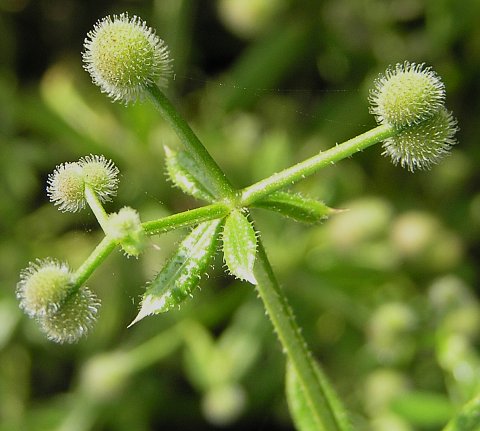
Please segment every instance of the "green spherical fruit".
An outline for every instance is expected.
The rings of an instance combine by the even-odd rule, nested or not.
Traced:
[[[141,98],[147,86],[154,83],[165,85],[171,73],[171,62],[168,49],[165,44],[145,22],[135,16],[131,18],[126,13],[119,15],[108,16],[97,22],[93,30],[88,33],[84,43],[85,50],[83,54],[84,67],[90,74],[94,83],[104,92],[115,101],[122,101],[127,104]]]
[[[370,110],[379,124],[388,124],[397,128],[401,128],[419,123],[435,114],[444,105],[445,95],[445,88],[443,83],[435,72],[430,68],[420,64],[406,62],[389,69],[375,81],[375,87],[371,90],[369,99],[371,104]]]

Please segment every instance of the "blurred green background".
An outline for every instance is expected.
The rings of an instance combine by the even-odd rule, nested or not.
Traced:
[[[118,196],[106,209],[114,212],[126,204],[138,209],[144,221],[200,205],[166,182],[162,146],[178,142],[149,103],[126,107],[113,104],[92,85],[81,64],[82,39],[100,17],[126,11],[143,17],[169,45],[174,59],[175,78],[167,92],[235,185],[241,188],[376,125],[368,112],[368,90],[377,74],[391,64],[406,60],[430,64],[445,79],[448,106],[459,120],[458,145],[444,161],[430,171],[412,174],[392,165],[377,146],[329,168],[295,186],[295,190],[324,200],[329,206],[351,209],[316,227],[303,226],[259,210],[253,213],[280,283],[292,303],[309,344],[349,408],[357,430],[390,431],[437,430],[480,389],[480,331],[479,278],[480,194],[478,187],[480,92],[480,0],[158,0],[154,1],[32,0],[0,0],[0,404],[0,430],[124,431],[171,430],[292,430],[283,393],[284,356],[253,288],[224,276],[219,258],[202,288],[181,310],[150,318],[129,329],[125,328],[135,315],[146,282],[153,276],[181,238],[182,231],[150,239],[145,254],[137,261],[115,252],[88,282],[103,302],[98,323],[88,338],[72,346],[52,344],[18,308],[14,293],[20,270],[35,258],[54,257],[78,267],[102,237],[92,213],[62,214],[48,202],[45,191],[46,178],[56,165],[92,153],[112,158],[122,172]]]

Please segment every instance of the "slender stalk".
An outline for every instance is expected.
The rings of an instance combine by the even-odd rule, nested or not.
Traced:
[[[231,211],[230,207],[221,203],[217,203],[179,213],[156,220],[145,222],[141,225],[147,235],[154,235],[164,233],[179,228],[192,226],[202,222],[224,217]]]
[[[325,387],[325,382],[318,378],[315,362],[296,322],[294,315],[286,297],[279,287],[262,244],[259,239],[257,259],[254,271],[258,283],[256,287],[271,321],[287,356],[295,370],[299,379],[312,414],[316,416],[317,422],[321,424],[324,431],[339,431],[343,430],[339,417],[339,413],[335,411],[335,406],[331,404],[329,397],[330,388]]]
[[[79,287],[88,279],[95,270],[108,256],[113,250],[116,246],[116,242],[107,235],[102,240],[97,246],[94,250],[79,268],[75,272],[73,282],[74,285]]]
[[[334,147],[318,154],[282,171],[277,173],[246,188],[241,191],[240,202],[241,206],[247,206],[273,192],[295,183],[316,172],[327,165],[333,164],[353,154],[392,136],[397,132],[390,126],[386,125],[382,125],[360,135]]]
[[[90,186],[85,185],[84,195],[86,200],[88,204],[95,216],[103,231],[107,234],[108,215],[104,209],[101,203],[96,194]]]
[[[198,163],[203,172],[204,176],[209,179],[211,187],[217,199],[235,200],[236,192],[224,173],[200,141],[188,124],[178,112],[172,104],[155,84],[147,87],[147,93],[150,99],[166,121],[175,131],[187,150]]]

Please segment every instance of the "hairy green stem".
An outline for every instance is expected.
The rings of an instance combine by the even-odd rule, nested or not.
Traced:
[[[115,240],[106,235],[89,256],[79,268],[75,271],[74,276],[72,281],[75,286],[80,287],[91,275],[100,264],[104,261],[117,245]]]
[[[351,155],[398,133],[390,126],[384,124],[347,141],[318,154],[252,185],[242,190],[240,200],[241,206],[247,206],[273,192],[295,183],[316,172],[325,166],[333,164]]]
[[[179,213],[156,220],[145,222],[141,225],[147,235],[154,235],[164,233],[179,228],[192,226],[199,223],[219,218],[225,217],[232,209],[228,206],[221,203],[217,203]]]
[[[318,378],[315,362],[297,324],[292,310],[285,295],[279,287],[262,244],[259,239],[256,264],[254,270],[255,277],[258,283],[256,287],[271,321],[287,356],[295,370],[302,387],[311,412],[316,416],[316,422],[322,424],[324,431],[339,431],[343,429],[339,419],[340,413],[335,411],[335,406],[330,402],[329,395],[331,388],[327,388],[322,380]]]
[[[234,189],[224,173],[217,164],[200,141],[188,124],[178,112],[172,104],[160,90],[156,85],[153,84],[147,87],[147,93],[150,99],[166,121],[175,131],[187,150],[197,162],[203,171],[204,176],[210,181],[210,185],[214,192],[215,198],[220,199],[235,200],[236,193]]]

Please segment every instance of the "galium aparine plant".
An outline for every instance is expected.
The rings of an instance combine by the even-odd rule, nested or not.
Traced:
[[[147,286],[135,323],[149,315],[165,312],[179,305],[193,294],[221,242],[226,267],[230,274],[255,286],[287,356],[287,396],[292,416],[299,429],[306,429],[302,423],[329,431],[351,430],[347,416],[322,370],[309,351],[286,298],[278,284],[249,211],[250,207],[263,208],[293,220],[311,224],[322,222],[336,212],[320,201],[291,192],[286,188],[321,169],[383,141],[383,153],[410,171],[428,168],[442,159],[455,143],[456,121],[445,106],[445,86],[434,70],[422,64],[406,62],[388,68],[375,82],[369,96],[371,112],[379,124],[375,128],[247,187],[236,191],[192,130],[161,90],[172,73],[172,64],[166,44],[140,18],[124,13],[99,20],[85,38],[84,67],[96,85],[114,101],[126,104],[149,99],[177,134],[185,149],[181,150],[166,149],[167,171],[170,181],[182,191],[207,202],[205,206],[144,223],[135,209],[126,207],[108,215],[102,205],[117,193],[119,172],[114,163],[101,155],[88,155],[77,161],[60,164],[48,178],[47,195],[60,211],[75,212],[89,206],[106,235],[85,262],[76,271],[53,259],[37,260],[22,271],[17,289],[20,306],[28,316],[36,319],[48,338],[57,342],[75,342],[90,330],[96,317],[100,301],[84,284],[117,245],[128,256],[140,257],[146,237],[185,227],[193,227],[170,258]]]

